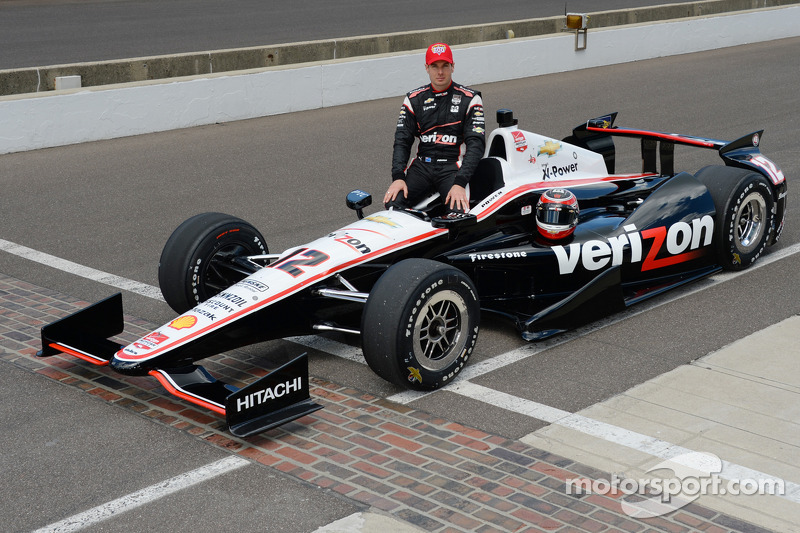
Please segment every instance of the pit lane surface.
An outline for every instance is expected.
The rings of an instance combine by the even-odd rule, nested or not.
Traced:
[[[446,27],[555,16],[564,13],[565,3],[561,0],[540,0],[534,3],[514,0],[462,0],[456,4],[442,2],[378,0],[373,1],[353,0],[264,1],[258,0],[174,0],[157,2],[141,0],[0,0],[0,69],[6,69],[244,47]],[[584,12],[641,7],[662,4],[660,0],[570,0],[567,4],[571,11]]]
[[[174,227],[193,213],[212,210],[236,214],[262,229],[273,252],[309,240],[352,221],[354,215],[344,207],[344,192],[359,187],[379,198],[387,184],[392,135],[399,99],[388,100],[111,141],[1,156],[0,167],[4,186],[0,219],[1,239],[153,286],[161,247]],[[488,116],[501,107],[512,107],[523,128],[561,137],[587,118],[619,109],[618,124],[728,139],[765,127],[762,151],[780,165],[790,182],[800,169],[792,111],[800,102],[796,89],[799,75],[792,67],[800,49],[800,38],[751,46],[482,86]],[[674,293],[658,300],[664,304],[596,330],[590,328],[555,339],[549,349],[523,343],[509,325],[491,320],[484,324],[473,366],[517,349],[540,351],[519,362],[470,380],[477,384],[570,412],[586,407],[779,321],[800,311],[793,275],[800,265],[796,254],[723,283],[704,282],[711,287],[671,302]],[[26,516],[24,527],[40,526],[110,499],[224,457],[224,453],[192,439],[2,363],[2,394],[6,424],[4,466],[19,465],[33,482],[20,486],[10,508],[3,507],[4,520],[27,502],[41,503],[38,516]],[[214,480],[197,495],[192,490],[175,496],[181,506],[214,518],[230,512],[231,500],[244,507],[286,493],[307,520],[294,530],[308,530],[357,509],[355,504],[278,478],[274,485],[262,481],[263,469],[248,467]],[[440,417],[516,440],[546,423],[444,391],[412,400],[411,405]],[[0,252],[0,272],[92,302],[114,289]],[[364,365],[312,350],[311,375],[388,398],[403,391],[380,381]],[[174,316],[164,304],[145,297],[125,293],[126,313],[159,324]],[[677,167],[692,170],[718,161],[712,152],[676,150]],[[267,368],[279,358],[304,348],[278,341],[257,347]],[[772,254],[798,244],[798,214],[790,209],[785,235]],[[167,504],[139,510],[144,516],[173,521]],[[617,145],[624,166],[636,167],[636,146]],[[42,459],[49,445],[63,450],[56,465]],[[469,84],[468,65],[460,65],[455,79]],[[135,515],[124,516],[110,526],[122,530]],[[237,495],[223,504],[208,493]]]

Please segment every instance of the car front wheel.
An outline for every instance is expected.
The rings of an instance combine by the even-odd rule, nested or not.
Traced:
[[[463,368],[473,351],[479,330],[480,309],[476,288],[468,276],[458,269],[428,259],[409,259],[400,262],[388,269],[373,287],[362,315],[362,348],[368,364],[378,375],[390,382],[417,390],[434,390],[451,381]]]
[[[176,228],[164,246],[159,262],[158,277],[162,294],[172,309],[178,313],[183,313],[246,277],[249,273],[233,260],[239,257],[267,254],[268,250],[263,237],[252,225],[236,217],[220,213],[203,213],[191,217]]]

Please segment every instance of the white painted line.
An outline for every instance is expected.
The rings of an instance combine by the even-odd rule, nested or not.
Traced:
[[[363,364],[366,364],[360,347],[356,347],[320,336],[311,335],[305,336],[287,337],[283,339],[289,341],[351,361]]]
[[[44,253],[0,238],[0,250],[50,267],[117,288],[143,295],[156,300],[164,301],[159,288],[111,274]]]
[[[696,452],[687,448],[617,426],[527,400],[466,381],[460,381],[448,387],[448,391],[495,406],[577,431],[585,434],[666,460]],[[723,460],[720,476],[730,480],[778,480],[777,476],[771,475]],[[786,492],[776,495],[795,503],[800,503],[800,484],[782,479]]]
[[[466,381],[459,381],[449,386],[446,391],[451,392],[514,412],[544,421],[553,424],[570,416],[571,412],[555,408],[529,400],[515,396]]]
[[[68,518],[35,531],[32,533],[64,533],[78,531],[171,494],[201,483],[249,464],[248,460],[235,456],[230,456],[225,458],[143,489]]]

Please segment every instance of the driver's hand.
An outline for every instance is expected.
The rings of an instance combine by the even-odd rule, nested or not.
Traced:
[[[448,194],[445,202],[451,209],[458,210],[465,212],[469,211],[469,200],[468,200],[465,188],[458,185],[453,185]]]
[[[405,180],[401,179],[397,179],[392,182],[385,195],[383,203],[385,204],[389,202],[394,201],[397,197],[399,192],[403,192],[405,198],[409,197],[408,196],[408,189]]]

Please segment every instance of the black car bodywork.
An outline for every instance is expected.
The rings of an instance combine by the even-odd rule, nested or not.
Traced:
[[[781,236],[786,206],[786,180],[779,168],[759,152],[761,131],[730,141],[615,127],[616,113],[587,121],[561,141],[519,129],[509,110],[498,111],[498,128],[489,136],[486,153],[471,182],[471,211],[462,215],[447,215],[436,196],[410,210],[380,212],[363,217],[371,196],[358,190],[348,195],[348,205],[357,210],[359,220],[308,244],[271,255],[260,232],[242,220],[214,212],[193,217],[180,226],[165,244],[158,279],[166,300],[181,316],[125,348],[105,339],[122,332],[122,297],[118,295],[42,329],[43,357],[63,351],[123,373],[155,376],[169,392],[226,416],[233,433],[247,436],[320,408],[309,400],[307,366],[302,357],[240,392],[216,380],[195,361],[261,340],[330,331],[360,334],[365,358],[374,372],[394,383],[422,390],[436,389],[456,377],[473,352],[482,311],[511,319],[526,340],[543,339],[724,268],[745,269]],[[555,186],[569,189],[579,198],[580,220],[572,236],[550,242],[538,233],[534,213],[541,192]],[[725,164],[706,167],[693,174],[673,170],[675,144],[716,150]],[[633,174],[615,175],[615,136],[641,138],[642,171]]]

